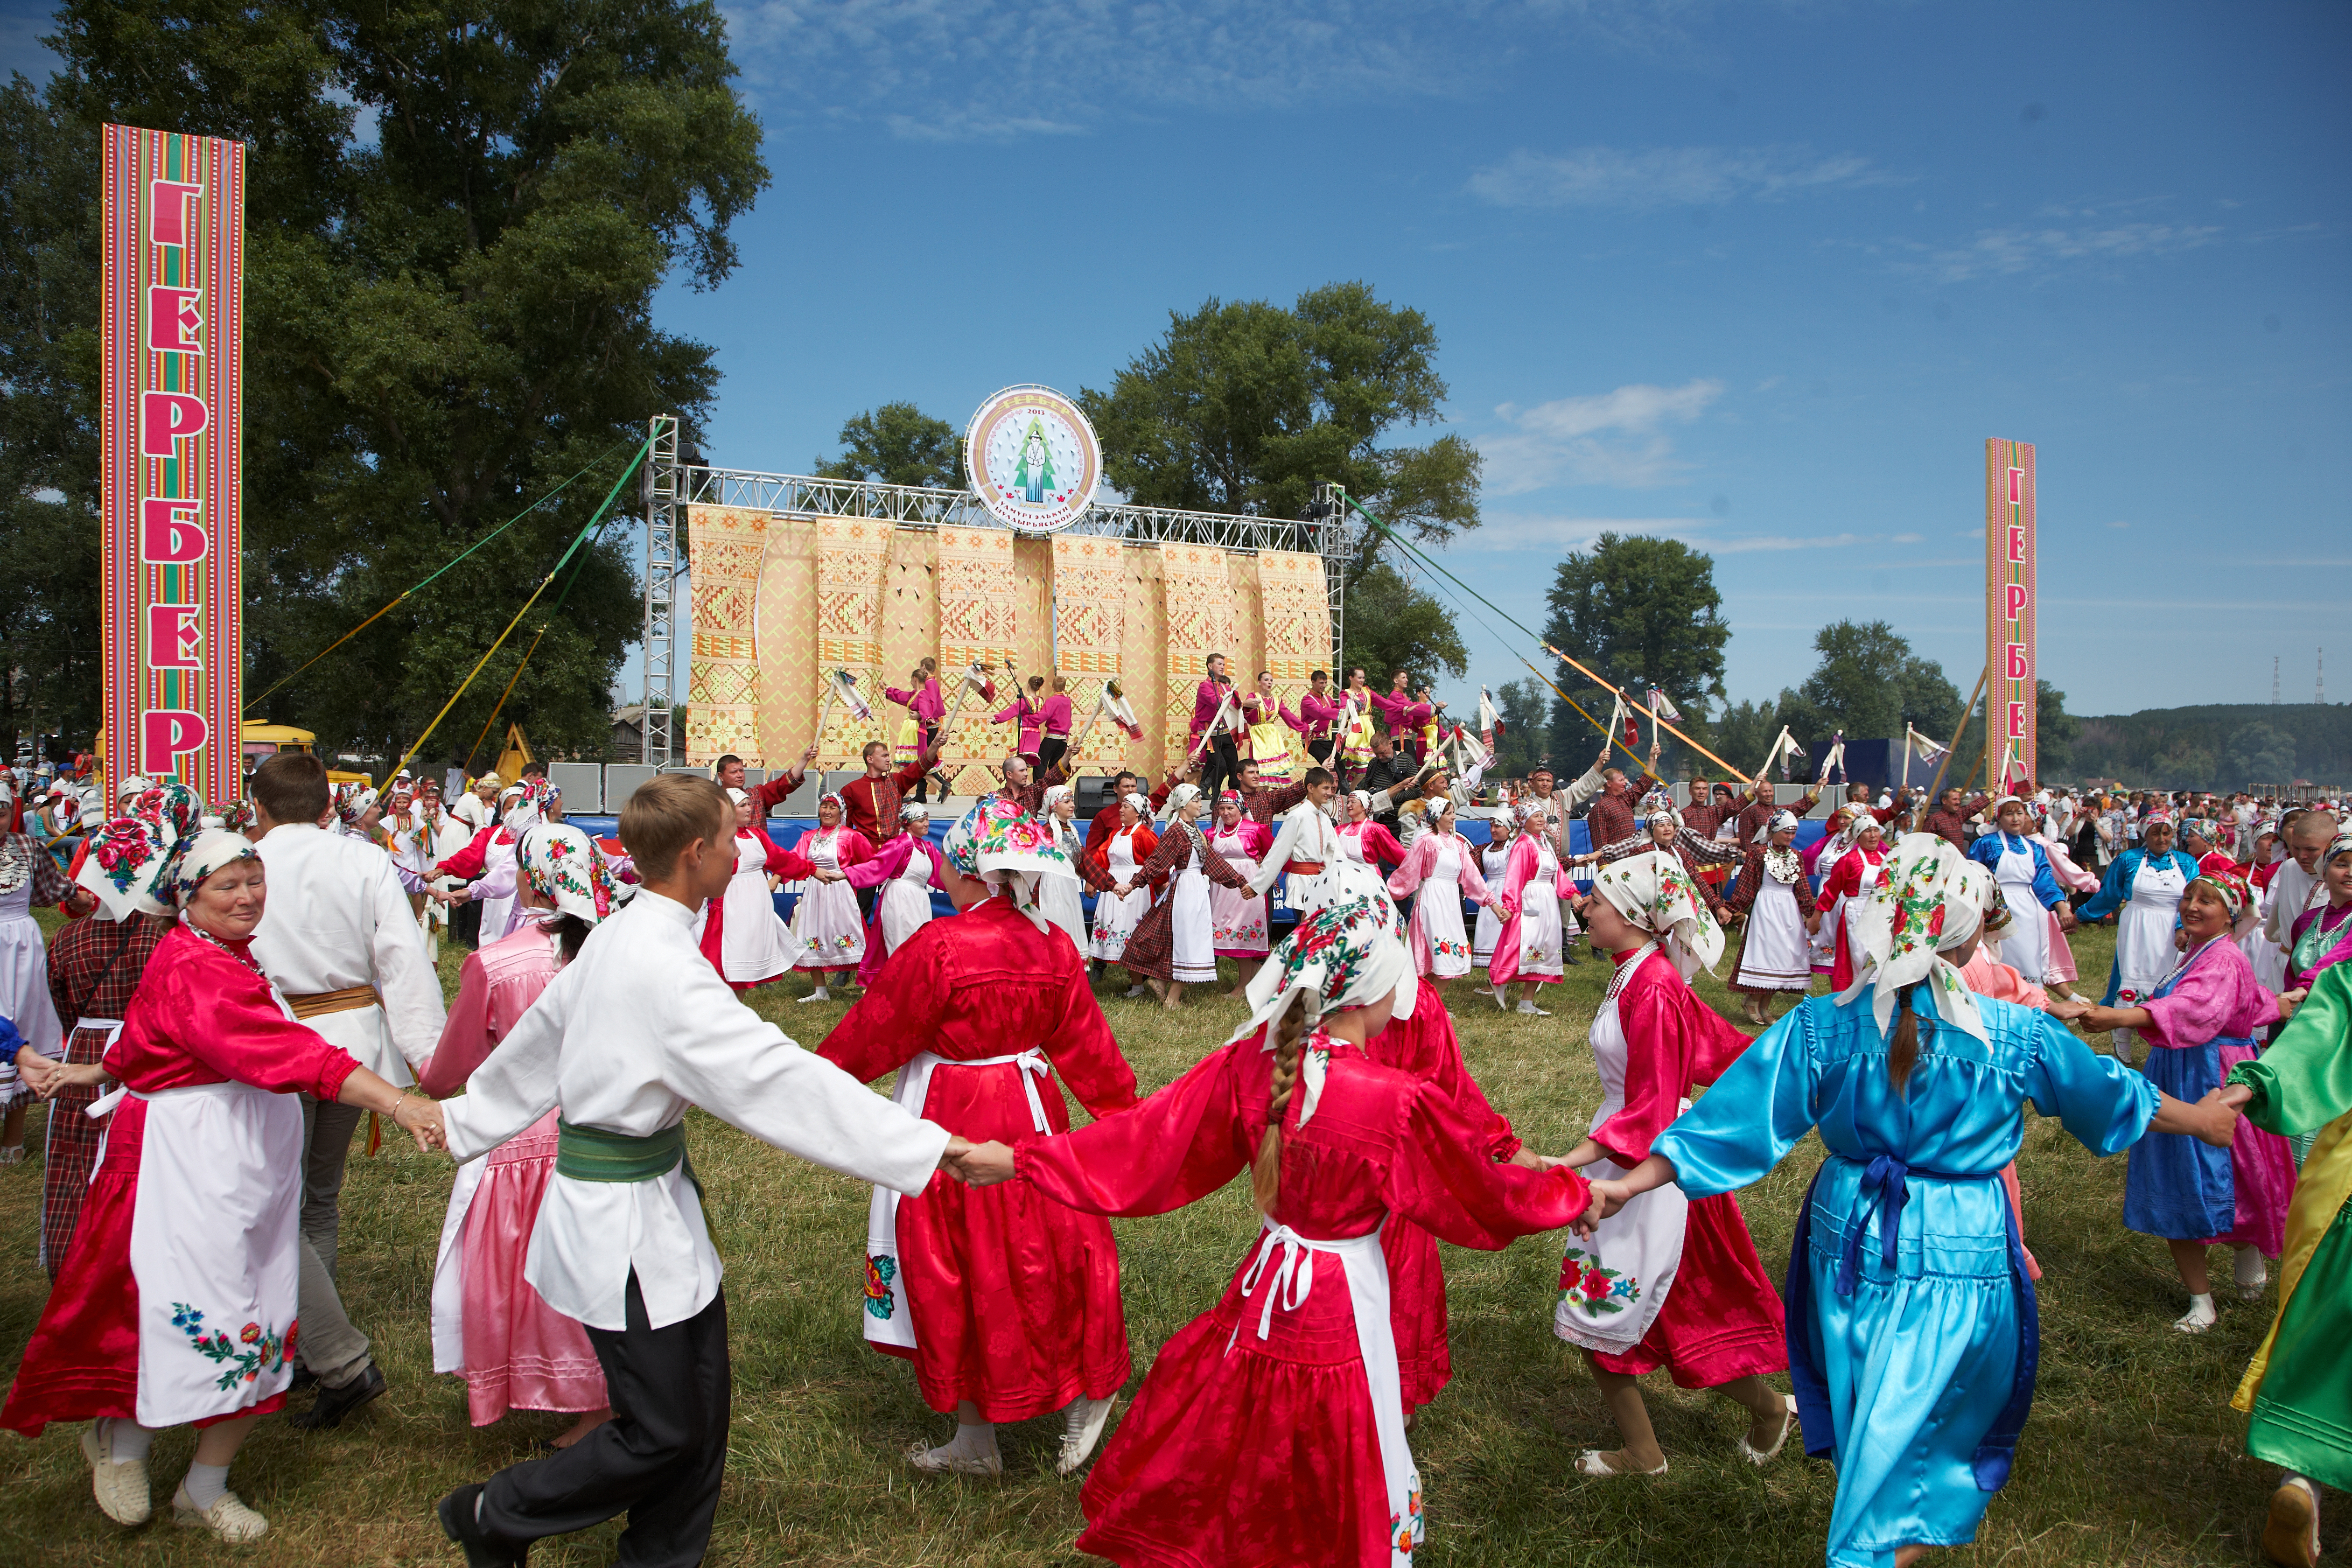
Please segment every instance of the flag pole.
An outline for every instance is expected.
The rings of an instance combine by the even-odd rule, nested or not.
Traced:
[[[1954,732],[1950,744],[1938,761],[1938,767],[1930,789],[1931,798],[1940,795],[1942,779],[1950,760],[1957,753],[1957,745],[1979,699],[1984,691],[1990,665],[1982,668]]]

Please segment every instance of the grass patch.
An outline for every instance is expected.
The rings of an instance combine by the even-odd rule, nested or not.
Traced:
[[[921,1405],[908,1366],[865,1349],[858,1331],[867,1188],[795,1162],[697,1112],[688,1132],[728,1277],[736,1396],[730,1459],[709,1561],[715,1563],[1037,1565],[1075,1562],[1077,1483],[1053,1475],[1057,1417],[999,1429],[1008,1470],[1001,1484],[915,1477],[901,1458],[909,1442],[944,1439],[950,1421]],[[2162,1243],[2121,1229],[2122,1160],[2095,1161],[2052,1123],[2030,1125],[2021,1163],[2028,1237],[2044,1268],[2041,1391],[2011,1485],[1993,1501],[1978,1545],[1933,1559],[1959,1565],[2252,1563],[2272,1468],[2242,1457],[2242,1420],[2226,1404],[2275,1303],[2223,1303],[2219,1328],[2197,1339],[2170,1331],[2184,1299]],[[1579,1450],[1618,1444],[1581,1363],[1549,1331],[1559,1242],[1539,1237],[1495,1255],[1446,1248],[1454,1376],[1413,1437],[1430,1500],[1429,1561],[1441,1564],[1817,1564],[1835,1487],[1832,1468],[1790,1453],[1759,1471],[1736,1454],[1744,1417],[1726,1402],[1650,1379],[1644,1391],[1673,1470],[1656,1480],[1583,1479],[1572,1468]],[[389,1142],[373,1160],[353,1152],[341,1246],[344,1299],[392,1381],[392,1392],[341,1431],[311,1438],[267,1421],[239,1457],[232,1482],[273,1524],[257,1547],[232,1550],[159,1523],[126,1533],[98,1514],[71,1429],[53,1428],[37,1444],[0,1436],[0,1563],[382,1565],[457,1561],[429,1515],[442,1492],[520,1458],[570,1418],[522,1414],[479,1431],[467,1426],[460,1384],[431,1375],[426,1289],[452,1168]],[[1548,998],[1552,1018],[1507,1016],[1455,982],[1449,997],[1472,1070],[1536,1148],[1562,1152],[1580,1137],[1600,1096],[1586,1035],[1607,971],[1589,955]],[[1175,1215],[1117,1223],[1129,1328],[1139,1374],[1172,1331],[1212,1303],[1257,1225],[1243,1181]],[[1166,1084],[1237,1026],[1242,1005],[1207,995],[1172,1016],[1103,989],[1103,1006],[1145,1089]],[[0,1226],[18,1261],[0,1275],[0,1355],[12,1369],[47,1295],[34,1254],[40,1174],[34,1163],[0,1170]],[[1740,1199],[1769,1271],[1779,1276],[1819,1145],[1810,1144]],[[819,1042],[846,1005],[796,1003],[803,984],[757,992],[751,1005],[804,1045]],[[617,1526],[534,1548],[534,1563],[582,1568],[611,1562]],[[162,1511],[194,1445],[185,1428],[158,1439],[152,1464]],[[2105,973],[2113,931],[2079,932],[2074,952],[2086,976]],[[1702,975],[1700,993],[1729,1016],[1738,1009],[1720,983]]]

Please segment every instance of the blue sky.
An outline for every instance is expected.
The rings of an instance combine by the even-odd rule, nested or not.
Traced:
[[[707,450],[726,465],[803,472],[852,412],[902,397],[957,424],[1002,384],[1102,385],[1181,310],[1213,297],[1276,299],[1346,278],[1427,312],[1441,336],[1448,423],[1486,452],[1485,527],[1453,548],[1447,564],[1531,625],[1557,558],[1605,528],[1675,535],[1712,552],[1730,625],[1729,693],[1764,698],[1805,676],[1813,630],[1841,616],[1893,619],[1965,689],[1981,661],[1981,440],[1998,435],[2039,444],[2044,669],[2079,713],[2269,698],[2274,655],[2288,700],[2311,700],[2315,655],[2352,584],[2347,280],[2352,11],[2336,5],[1707,4],[1698,0],[1117,5],[1097,0],[763,0],[723,5],[776,180],[738,234],[744,265],[719,291],[664,295],[662,324],[718,344],[726,377]],[[1467,626],[1474,665],[1454,694],[1522,675],[1512,647]],[[2352,635],[2340,633],[2338,700],[2352,694]],[[0,32],[22,62],[29,26]]]

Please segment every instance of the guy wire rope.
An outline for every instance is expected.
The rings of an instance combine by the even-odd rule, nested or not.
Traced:
[[[543,621],[536,628],[534,637],[519,662],[516,669],[494,707],[467,754],[465,766],[469,777],[474,760],[531,658],[550,623]],[[550,613],[551,617],[560,613],[571,591],[583,574],[591,554],[584,552],[574,565]],[[601,524],[592,546],[600,539],[604,528]]]

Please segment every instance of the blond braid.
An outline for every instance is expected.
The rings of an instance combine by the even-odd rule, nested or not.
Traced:
[[[1271,1076],[1268,1118],[1254,1163],[1252,1173],[1254,1196],[1261,1213],[1269,1215],[1278,1188],[1282,1122],[1297,1084],[1300,1061],[1300,1042],[1307,1028],[1307,1003],[1306,992],[1297,993],[1287,1011],[1273,1025],[1276,1059]]]

